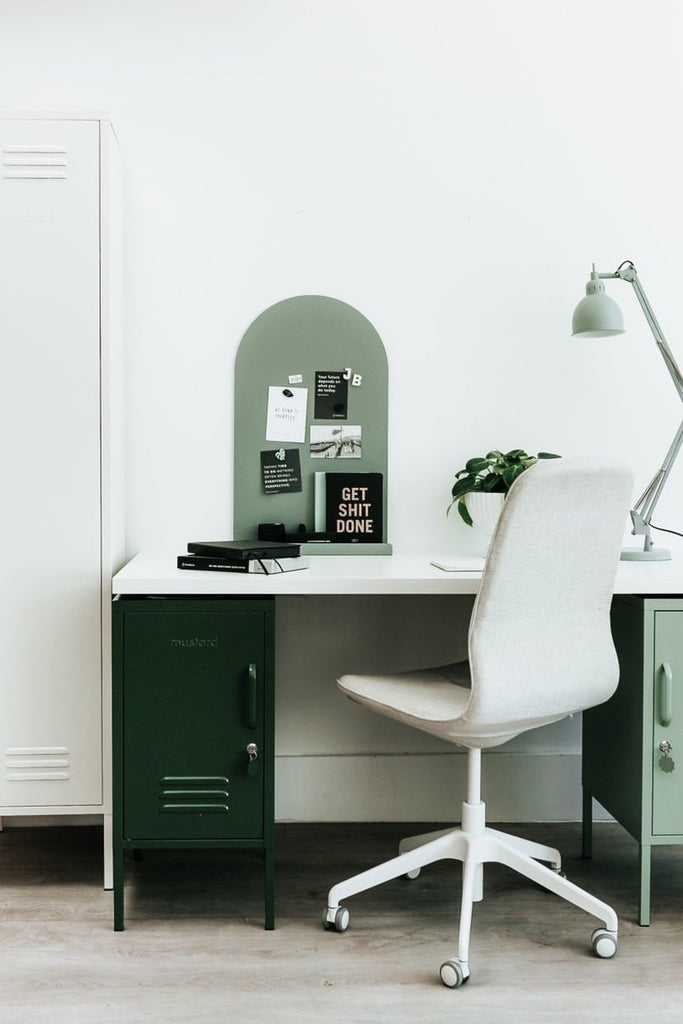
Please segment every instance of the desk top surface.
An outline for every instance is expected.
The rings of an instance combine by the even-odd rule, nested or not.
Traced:
[[[112,579],[112,595],[210,595],[243,596],[353,594],[477,594],[481,577],[481,571],[444,571],[431,564],[432,560],[457,561],[457,555],[438,553],[395,553],[391,555],[311,555],[309,568],[275,575],[263,575],[209,571],[180,570],[176,568],[176,556],[169,553],[141,552],[125,565]],[[683,595],[683,547],[676,546],[672,559],[660,562],[619,562],[614,591],[618,594],[665,595]]]

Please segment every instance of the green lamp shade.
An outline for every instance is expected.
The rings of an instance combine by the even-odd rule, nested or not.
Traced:
[[[586,295],[577,305],[572,318],[572,335],[593,338],[608,337],[623,333],[625,329],[622,314],[618,304],[605,293],[603,284],[594,270],[586,287]]]

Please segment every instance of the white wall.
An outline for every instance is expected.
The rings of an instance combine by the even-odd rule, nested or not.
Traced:
[[[231,398],[234,353],[248,324],[268,305],[295,294],[326,294],[354,305],[372,321],[384,340],[390,364],[389,538],[396,547],[481,551],[481,538],[444,514],[454,473],[468,457],[495,447],[575,453],[609,453],[632,460],[640,486],[648,482],[677,427],[681,408],[630,288],[618,282],[608,289],[623,307],[629,332],[619,341],[574,343],[569,336],[570,313],[582,294],[592,260],[607,271],[633,259],[665,332],[680,358],[682,232],[680,117],[682,90],[679,46],[683,16],[677,0],[576,0],[570,6],[532,0],[208,0],[25,1],[0,6],[0,103],[7,108],[108,109],[116,127],[126,164],[128,547],[181,549],[190,537],[231,534]],[[336,754],[432,749],[388,723],[363,727],[344,707],[317,739],[319,751]],[[336,700],[323,658],[283,666],[280,747],[281,758],[310,753],[307,730],[288,727],[287,698]],[[519,752],[576,753],[576,722],[518,744]],[[683,462],[662,499],[656,522],[683,528]],[[466,610],[456,612],[452,648],[461,648]],[[375,607],[370,616],[382,636],[387,614]]]

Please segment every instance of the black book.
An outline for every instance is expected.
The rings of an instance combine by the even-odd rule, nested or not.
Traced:
[[[186,570],[217,571],[235,573],[268,574],[275,574],[304,569],[308,567],[309,563],[308,557],[302,556],[281,559],[272,557],[253,559],[246,561],[236,561],[216,556],[189,554],[177,556],[177,568]]]
[[[300,554],[300,544],[275,541],[255,540],[237,540],[232,541],[188,542],[188,552],[192,554],[216,556],[223,558],[246,563],[252,559],[274,558],[278,559],[296,557]]]
[[[181,569],[214,570],[245,573],[249,572],[249,561],[239,560],[229,560],[216,556],[188,554],[177,556],[177,567]]]
[[[334,536],[335,542],[352,543],[378,543],[383,541],[383,475],[378,472],[316,472],[314,481],[315,527],[319,530],[324,529]]]

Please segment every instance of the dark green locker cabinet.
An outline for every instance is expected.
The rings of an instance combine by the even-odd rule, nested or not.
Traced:
[[[273,655],[274,616],[272,599],[180,598],[119,598],[113,604],[114,644],[113,750],[114,760],[114,929],[123,930],[123,857],[125,849],[166,848],[255,848],[265,851],[265,928],[274,927],[273,890]]]

